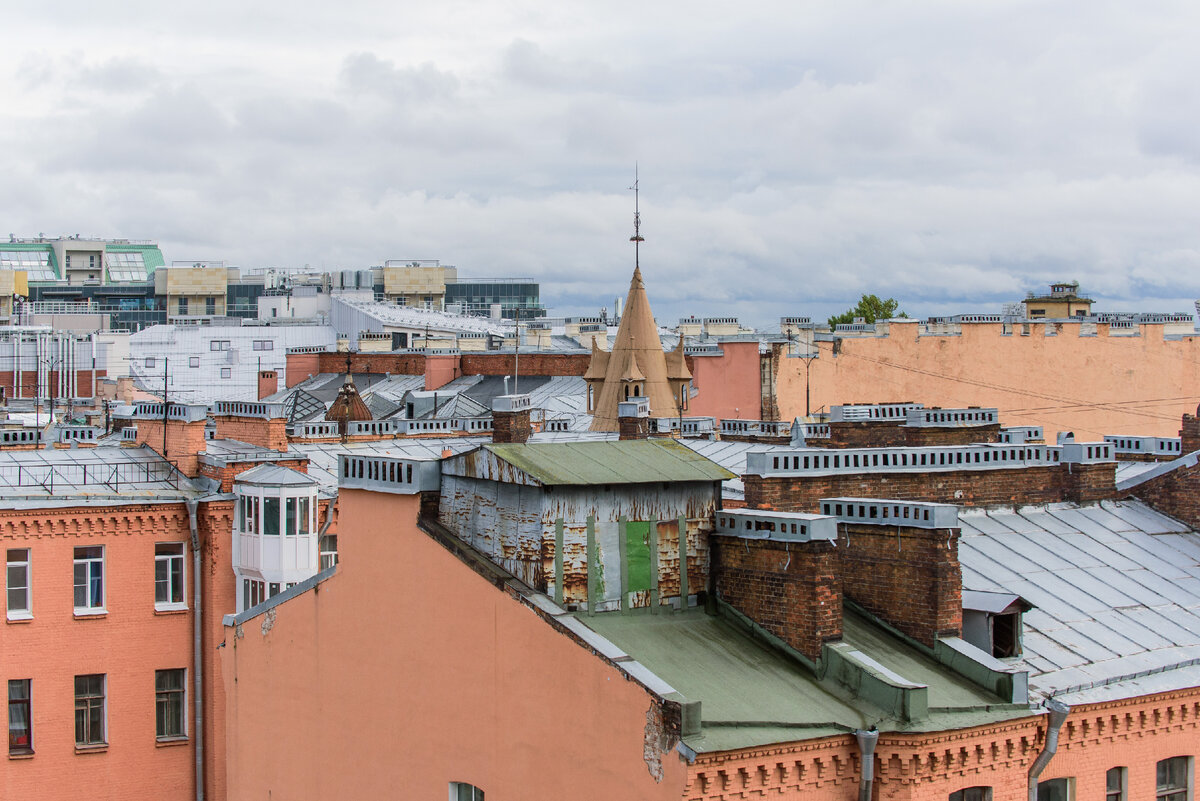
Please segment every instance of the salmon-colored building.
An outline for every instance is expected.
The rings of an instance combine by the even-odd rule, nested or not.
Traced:
[[[391,790],[404,796],[741,799],[750,797],[928,799],[1190,798],[1200,743],[1200,542],[1187,524],[1161,514],[1117,487],[1110,445],[1016,446],[997,444],[875,449],[776,449],[746,464],[746,496],[769,497],[756,483],[813,500],[813,508],[721,509],[718,468],[657,442],[570,443],[503,442],[436,461],[343,455],[339,465],[340,561],[335,568],[226,620],[223,660],[230,745],[230,798],[364,796]],[[1183,458],[1157,467],[1137,486],[1200,481]],[[854,484],[877,486],[885,478],[903,497],[830,495]],[[940,499],[972,483],[982,488],[964,509]],[[1016,500],[999,505],[987,500],[1003,491]]]

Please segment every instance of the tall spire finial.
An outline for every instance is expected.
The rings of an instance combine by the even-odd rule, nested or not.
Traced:
[[[635,269],[640,271],[640,243],[644,240],[640,233],[640,217],[639,194],[638,165],[635,161],[635,182],[629,189],[635,192],[634,234],[630,239],[635,245]]]

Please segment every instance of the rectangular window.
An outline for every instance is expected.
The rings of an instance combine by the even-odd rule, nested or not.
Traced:
[[[231,368],[226,367],[221,369],[221,379],[227,379],[231,378]]]
[[[207,297],[205,302],[206,304],[206,315],[216,315],[216,299],[213,297]]]
[[[105,745],[105,674],[99,674],[75,676],[75,734],[77,747]]]
[[[310,533],[310,498],[299,498],[299,505],[298,519],[299,529],[299,534],[306,535]]]
[[[1156,793],[1156,801],[1190,801],[1191,795],[1191,757],[1180,756],[1158,761],[1156,771],[1157,778]]]
[[[177,301],[177,310],[179,315],[186,315],[188,310],[188,302],[186,297],[180,297]]]
[[[326,535],[319,538],[320,569],[324,570],[336,565],[338,560],[337,545],[337,535]]]
[[[284,532],[286,536],[295,536],[297,533],[297,526],[298,522],[297,517],[298,499],[293,497],[285,498],[285,530]]]
[[[156,359],[153,357],[146,357],[144,361],[144,367],[147,369],[154,369],[156,364]]]
[[[156,710],[156,735],[158,739],[172,739],[187,737],[186,708],[186,669],[155,670]]]
[[[264,582],[248,579],[244,579],[243,590],[243,611],[257,605],[266,599]]]
[[[157,543],[155,547],[155,608],[184,608],[184,546],[180,543]]]
[[[1051,780],[1039,782],[1037,788],[1037,801],[1073,801],[1073,780],[1069,778],[1060,778]]]
[[[8,682],[9,754],[27,754],[33,752],[31,701],[31,679],[15,679]]]
[[[189,368],[200,368],[200,360],[198,356],[189,357]]]
[[[280,498],[263,498],[263,534],[269,536],[276,536],[280,534]]]
[[[950,794],[949,801],[991,801],[992,797],[992,788],[989,786],[977,786],[966,788]]]
[[[230,350],[231,342],[230,340],[210,340],[210,351],[226,351]]]
[[[29,549],[7,549],[6,582],[7,614],[8,620],[21,619],[28,619],[32,617],[31,610],[30,553]]]
[[[1107,771],[1106,776],[1106,801],[1126,801],[1127,795],[1127,769],[1124,767],[1115,767]]]
[[[74,606],[76,614],[86,614],[104,611],[104,548],[98,547],[74,547]]]

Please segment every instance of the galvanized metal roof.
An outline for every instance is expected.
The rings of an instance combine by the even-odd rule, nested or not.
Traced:
[[[0,508],[33,508],[70,503],[176,502],[203,494],[202,490],[156,453],[146,447],[132,448],[102,446],[94,448],[60,449],[0,452]]]
[[[1077,703],[1083,698],[1116,698],[1142,694],[1150,684],[1162,690],[1195,685],[1200,677],[1200,535],[1138,501],[1086,505],[1056,504],[1012,510],[963,509],[959,514],[963,534],[959,550],[964,589],[1017,594],[1038,607],[1025,614],[1022,663],[1030,669],[1030,689]],[[1146,676],[1157,676],[1148,685]]]
[[[235,484],[247,484],[277,486],[311,486],[318,483],[316,479],[291,468],[274,464],[262,464],[238,474],[235,479]]]
[[[603,442],[499,444],[485,445],[486,450],[544,485],[582,485],[648,483],[678,481],[721,481],[735,478],[734,474],[719,465],[672,440],[648,439]]]
[[[460,437],[402,438],[380,441],[316,443],[297,441],[290,443],[289,449],[309,458],[308,475],[319,482],[323,494],[330,495],[336,493],[338,484],[338,457],[344,453],[362,456],[385,456],[405,459],[422,460],[439,459],[445,450],[457,453],[475,449],[488,440],[482,437]]]

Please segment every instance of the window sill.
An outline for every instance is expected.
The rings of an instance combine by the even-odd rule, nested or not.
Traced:
[[[107,609],[97,608],[98,609],[82,608],[74,608],[74,615],[75,619],[84,619],[105,617],[108,613]]]
[[[188,607],[185,605],[155,605],[155,615],[172,615],[183,614],[188,611]]]
[[[161,748],[187,745],[190,741],[188,737],[185,734],[184,736],[162,737],[156,738],[156,747]]]
[[[31,759],[35,756],[35,752],[32,750],[26,750],[24,751],[10,752],[8,756],[9,760],[24,760]]]
[[[101,744],[89,745],[83,745],[77,744],[75,747],[75,754],[87,754],[107,752],[109,746],[106,742]]]
[[[32,613],[24,612],[11,612],[7,614],[7,623],[27,623],[32,622],[33,618]]]

